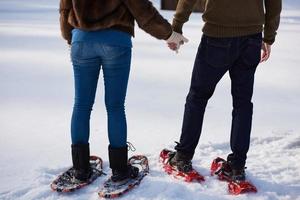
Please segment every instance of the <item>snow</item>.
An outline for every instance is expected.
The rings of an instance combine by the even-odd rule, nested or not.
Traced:
[[[128,140],[135,145],[138,153],[148,155],[150,163],[150,173],[138,188],[126,195],[121,199],[139,199],[143,200],[154,199],[195,199],[218,200],[228,199],[273,200],[300,200],[300,128],[299,124],[300,104],[300,73],[299,62],[300,42],[299,38],[300,24],[300,8],[298,0],[285,1],[279,33],[269,61],[260,65],[257,71],[255,84],[253,129],[250,149],[247,162],[247,175],[252,182],[257,185],[259,192],[255,194],[248,194],[234,197],[227,193],[227,184],[209,176],[210,163],[217,156],[225,157],[230,151],[228,142],[230,133],[231,111],[230,81],[227,74],[220,82],[207,108],[202,135],[193,162],[194,167],[205,176],[206,182],[202,184],[193,183],[187,184],[166,175],[157,161],[160,150],[166,147],[173,148],[175,140],[179,140],[184,104],[190,81],[191,72],[198,44],[200,40],[202,23],[200,14],[193,14],[190,21],[184,26],[184,33],[191,41],[176,54],[168,50],[164,42],[152,38],[137,28],[134,42],[132,68],[127,97]],[[73,97],[73,79],[68,47],[60,36],[58,20],[58,0],[27,0],[25,4],[20,0],[0,0],[0,7],[0,172],[0,200],[37,200],[98,199],[97,192],[106,178],[100,178],[88,187],[72,194],[58,194],[51,191],[49,185],[55,177],[71,165],[69,128]],[[102,157],[104,161],[104,170],[109,173],[107,149],[108,142],[106,128],[106,113],[103,100],[103,80],[100,79],[94,108],[91,121],[91,152]],[[173,12],[161,12],[167,19],[171,20]]]

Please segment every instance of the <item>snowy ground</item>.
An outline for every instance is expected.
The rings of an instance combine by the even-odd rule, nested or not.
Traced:
[[[200,37],[202,24],[200,14],[194,14],[183,30],[190,41],[177,55],[167,49],[164,42],[155,40],[138,29],[134,41],[132,68],[127,98],[128,138],[137,148],[137,152],[149,156],[151,172],[139,187],[122,199],[195,199],[218,200],[226,199],[285,200],[300,200],[300,127],[299,123],[300,107],[300,72],[299,63],[300,41],[299,37],[300,27],[300,6],[293,1],[287,0],[277,41],[273,47],[271,59],[266,63],[260,65],[257,72],[253,101],[255,105],[251,147],[247,164],[248,177],[258,186],[259,193],[233,197],[227,194],[227,185],[209,176],[210,162],[217,156],[226,156],[230,151],[228,143],[229,138],[231,110],[230,81],[227,74],[222,80],[208,106],[201,139],[193,163],[195,168],[205,175],[207,181],[202,184],[185,184],[166,175],[157,161],[159,152],[164,147],[172,148],[175,140],[179,139],[184,103],[188,89],[193,62]],[[98,199],[97,192],[105,178],[100,178],[90,186],[72,194],[57,194],[51,191],[49,185],[53,179],[71,164],[69,126],[73,97],[73,80],[68,48],[60,36],[58,22],[57,1],[29,0],[25,3],[20,0],[0,0],[0,159],[0,200],[19,199],[31,200],[48,199]],[[103,80],[99,84],[96,102],[91,121],[91,151],[104,159],[104,169],[108,173],[106,119],[103,101]],[[162,12],[166,18],[171,19],[173,12]]]

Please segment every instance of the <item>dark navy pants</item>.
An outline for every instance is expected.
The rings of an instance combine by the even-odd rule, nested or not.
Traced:
[[[189,154],[192,158],[200,137],[205,109],[208,101],[213,94],[216,86],[219,81],[227,71],[229,71],[231,82],[231,90],[233,101],[231,136],[230,141],[232,152],[228,157],[232,162],[234,168],[241,168],[245,166],[246,157],[249,147],[253,108],[251,100],[253,92],[254,76],[256,68],[260,61],[262,38],[262,33],[241,37],[225,38],[215,38],[204,35],[202,37],[194,64],[190,89],[188,94],[186,100],[180,143],[175,147],[177,151]]]

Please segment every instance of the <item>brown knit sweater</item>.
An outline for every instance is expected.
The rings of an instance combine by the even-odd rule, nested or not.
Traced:
[[[71,39],[71,32],[73,28],[78,28],[89,31],[112,28],[127,32],[134,36],[134,20],[136,20],[139,26],[145,31],[158,39],[167,39],[172,33],[172,28],[168,21],[163,18],[153,6],[149,0],[60,0],[60,24],[62,36],[70,43]]]
[[[279,26],[280,16],[282,4],[282,0],[201,0],[206,1],[203,15],[203,19],[205,23],[203,29],[203,34],[214,37],[234,37],[247,35],[264,32],[264,41],[269,44],[273,44],[275,40],[276,32]],[[173,22],[173,30],[182,34],[182,27],[184,23],[188,21],[190,15],[197,0],[179,0]]]

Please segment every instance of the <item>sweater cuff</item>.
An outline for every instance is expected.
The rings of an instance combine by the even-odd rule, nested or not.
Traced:
[[[263,41],[268,44],[271,45],[275,42],[275,35],[277,34],[268,34],[265,30],[264,33]]]
[[[275,38],[273,39],[271,39],[263,38],[263,41],[268,44],[271,45],[275,42]]]
[[[264,34],[263,41],[268,44],[272,45],[274,43],[276,35],[277,35],[277,32],[272,30],[272,29],[267,28],[269,27],[265,27],[264,30]]]
[[[182,31],[183,23],[181,23],[177,21],[174,19],[172,25],[172,27],[173,31],[174,31],[181,34],[184,33]]]

